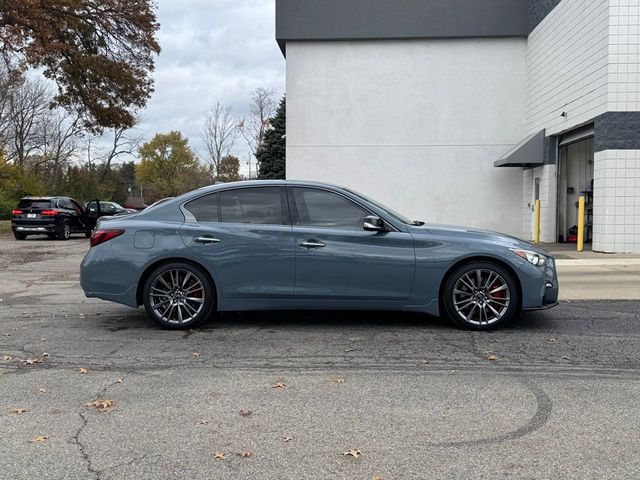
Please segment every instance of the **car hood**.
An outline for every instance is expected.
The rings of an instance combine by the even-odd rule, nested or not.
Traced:
[[[500,244],[505,246],[525,249],[546,255],[549,255],[545,250],[536,245],[513,236],[493,231],[469,227],[447,225],[427,224],[422,226],[410,226],[411,233],[418,235],[424,234],[439,235],[453,237],[457,237],[463,240],[477,240]]]

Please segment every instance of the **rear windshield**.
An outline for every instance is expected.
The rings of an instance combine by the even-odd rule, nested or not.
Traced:
[[[46,209],[51,207],[51,200],[28,199],[21,199],[18,205],[18,208]]]

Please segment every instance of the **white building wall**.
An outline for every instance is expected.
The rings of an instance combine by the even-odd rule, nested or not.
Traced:
[[[287,42],[287,178],[334,182],[350,187],[376,198],[411,217],[437,223],[450,223],[489,228],[518,235],[522,232],[521,223],[522,174],[518,168],[493,168],[493,162],[524,136],[523,120],[526,86],[526,39],[461,39],[457,40],[366,41],[348,42]]]
[[[580,125],[607,111],[608,107],[607,88],[609,36],[609,0],[563,0],[534,30],[529,36],[527,52],[527,101],[525,122],[528,135],[546,128],[546,135],[553,135]]]
[[[608,53],[608,111],[640,111],[640,0],[609,0],[610,4]]]
[[[640,150],[607,150],[595,153],[594,174],[594,189],[596,193],[594,200],[594,230],[593,249],[597,251],[623,253],[640,253]]]

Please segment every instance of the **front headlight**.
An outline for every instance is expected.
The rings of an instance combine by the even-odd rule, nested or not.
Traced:
[[[510,249],[513,253],[528,261],[530,263],[535,266],[542,267],[547,263],[547,257],[541,254],[535,252],[519,249]]]

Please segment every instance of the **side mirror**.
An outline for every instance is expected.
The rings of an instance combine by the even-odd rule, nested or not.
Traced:
[[[377,232],[385,231],[384,221],[380,218],[376,216],[371,215],[364,218],[364,222],[363,227],[365,231],[379,231]]]

